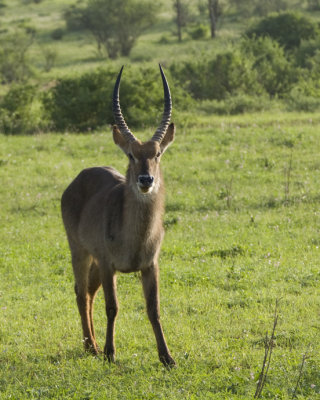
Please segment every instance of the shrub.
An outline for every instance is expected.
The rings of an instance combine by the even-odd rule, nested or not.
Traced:
[[[192,39],[195,40],[205,39],[208,35],[208,33],[209,31],[207,26],[202,24],[198,24],[200,25],[195,26],[189,30],[189,34]]]
[[[171,41],[170,37],[166,34],[165,34],[161,36],[158,42],[160,44],[161,44],[165,45],[170,43]]]
[[[94,72],[89,72],[77,77],[60,79],[55,86],[44,95],[44,107],[50,118],[55,129],[62,131],[68,130],[77,131],[83,131],[107,124],[113,124],[111,96],[118,71],[113,69],[101,69]],[[160,121],[163,105],[163,90],[159,72],[153,68],[136,69],[126,68],[121,85],[121,104],[123,113],[127,122],[130,127],[151,125],[156,126]],[[187,94],[175,89],[174,85],[170,85],[174,102],[183,103],[184,107],[188,106],[190,99]]]
[[[83,18],[84,16],[84,10],[82,7],[74,6],[76,5],[71,5],[64,11],[63,16],[65,20],[67,28],[70,31],[77,31],[84,30],[85,28],[85,23]]]
[[[314,112],[318,110],[320,110],[320,98],[308,95],[307,95],[300,89],[302,88],[296,87],[292,89],[287,98],[287,102],[289,110],[291,111]]]
[[[170,69],[173,76],[182,86],[186,90],[196,99],[214,99],[221,100],[229,96],[240,92],[248,94],[260,94],[263,90],[257,81],[256,73],[252,69],[252,62],[248,57],[244,57],[238,49],[235,49],[218,55],[210,60],[206,57],[195,61],[188,61],[184,63],[173,64]]]
[[[45,93],[43,99],[44,107],[49,116],[52,121],[54,129],[59,131],[63,131],[68,129],[76,131],[84,130],[98,126],[102,123],[106,123],[105,116],[111,123],[110,116],[110,98],[111,88],[109,84],[111,78],[109,73],[93,72],[95,73],[87,73],[82,76],[71,78],[62,78],[57,81],[55,86]]]
[[[63,38],[64,34],[64,30],[62,28],[58,28],[54,30],[53,30],[51,34],[51,38],[54,40],[61,40]]]
[[[302,41],[300,47],[296,50],[295,55],[295,60],[297,65],[304,68],[312,69],[315,63],[318,63],[317,55],[319,54],[320,44],[320,35],[318,35],[315,39],[305,40]]]
[[[3,83],[20,82],[26,81],[31,75],[31,69],[27,55],[28,51],[34,40],[34,31],[31,32],[27,30],[19,30],[19,31],[1,36],[0,45],[0,78]]]
[[[58,52],[54,48],[48,47],[43,47],[42,49],[42,53],[44,57],[45,62],[44,67],[44,71],[46,72],[50,72],[54,65],[56,61],[58,56]]]
[[[298,83],[293,86],[291,90],[286,97],[287,103],[290,110],[301,111],[305,111],[312,112],[320,109],[320,75],[319,71],[315,71],[312,73],[306,74],[306,76],[302,76]]]
[[[39,110],[34,107],[37,96],[37,87],[32,85],[13,85],[3,99],[0,106],[0,131],[6,134],[25,134],[34,132],[44,126],[44,120],[43,116],[39,114]]]
[[[296,79],[296,72],[291,64],[286,57],[283,48],[275,41],[268,37],[257,37],[259,38],[246,39],[241,42],[241,49],[244,57],[250,57],[252,60],[252,68],[257,72],[256,76],[258,81],[264,88],[269,95],[274,96],[276,95],[281,96],[288,91],[291,85]]]
[[[273,14],[261,19],[252,27],[245,32],[248,37],[253,37],[268,36],[277,41],[287,50],[300,46],[301,40],[314,38],[318,32],[317,24],[309,18],[298,13],[286,12],[285,13]]]

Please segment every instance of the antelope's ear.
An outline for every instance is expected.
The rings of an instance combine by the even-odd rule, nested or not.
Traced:
[[[115,144],[118,145],[127,155],[128,149],[128,143],[124,137],[121,133],[116,124],[113,127],[113,139]]]
[[[171,123],[167,129],[166,133],[163,139],[160,144],[161,152],[162,153],[164,153],[168,146],[173,142],[175,134],[175,127],[173,123]]]

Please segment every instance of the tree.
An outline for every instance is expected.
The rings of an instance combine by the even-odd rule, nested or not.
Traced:
[[[185,27],[187,23],[189,16],[189,10],[188,5],[184,3],[180,0],[174,0],[174,2],[173,6],[176,12],[176,16],[175,20],[177,25],[177,29],[178,41],[181,42],[182,40],[182,27]]]
[[[88,30],[92,33],[97,43],[100,52],[103,47],[107,52],[108,56],[113,59],[117,58],[119,54],[125,57],[129,55],[138,37],[149,27],[154,23],[156,16],[156,12],[157,8],[156,4],[146,0],[90,0],[85,7],[70,7],[64,14],[67,24],[73,26],[77,26],[76,20],[79,20],[79,25]]]
[[[198,10],[201,17],[201,19],[206,19],[209,17],[210,28],[211,38],[215,38],[216,36],[217,24],[222,14],[222,11],[226,11],[225,10],[228,4],[226,0],[198,0]]]
[[[216,34],[216,28],[218,19],[221,13],[219,2],[219,0],[208,0],[209,17],[210,21],[211,34],[211,38],[215,38]]]

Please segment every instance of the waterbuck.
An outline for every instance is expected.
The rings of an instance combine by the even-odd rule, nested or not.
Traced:
[[[162,155],[174,139],[175,129],[173,123],[169,125],[172,107],[170,90],[165,76],[160,64],[160,69],[164,91],[164,110],[160,125],[150,140],[143,143],[133,135],[126,124],[120,108],[119,89],[123,66],[116,80],[113,95],[113,112],[116,124],[113,128],[113,137],[115,144],[119,146],[129,159],[126,178],[111,167],[96,167],[85,169],[76,177],[63,193],[61,201],[62,216],[71,252],[77,303],[81,319],[85,349],[97,355],[99,350],[96,342],[93,321],[93,305],[95,296],[101,284],[104,291],[107,319],[106,343],[104,349],[104,355],[111,363],[115,358],[114,330],[118,307],[116,291],[116,271],[125,272],[141,271],[142,282],[147,307],[147,311],[156,339],[159,357],[162,363],[167,366],[174,366],[175,362],[168,349],[160,321],[159,310],[158,257],[164,233],[162,222],[164,209],[164,186],[160,168],[160,160]]]

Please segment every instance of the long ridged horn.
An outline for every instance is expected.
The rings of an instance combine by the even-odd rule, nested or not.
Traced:
[[[154,141],[161,142],[167,130],[170,121],[172,109],[172,104],[170,91],[169,86],[162,68],[160,64],[159,65],[163,84],[164,94],[164,109],[162,119],[160,124],[152,138],[151,141]]]
[[[119,73],[114,87],[112,104],[113,114],[116,124],[122,134],[128,141],[129,142],[133,142],[137,140],[133,134],[132,134],[127,125],[121,111],[120,105],[119,94],[120,83],[122,72],[124,67],[123,65]]]

